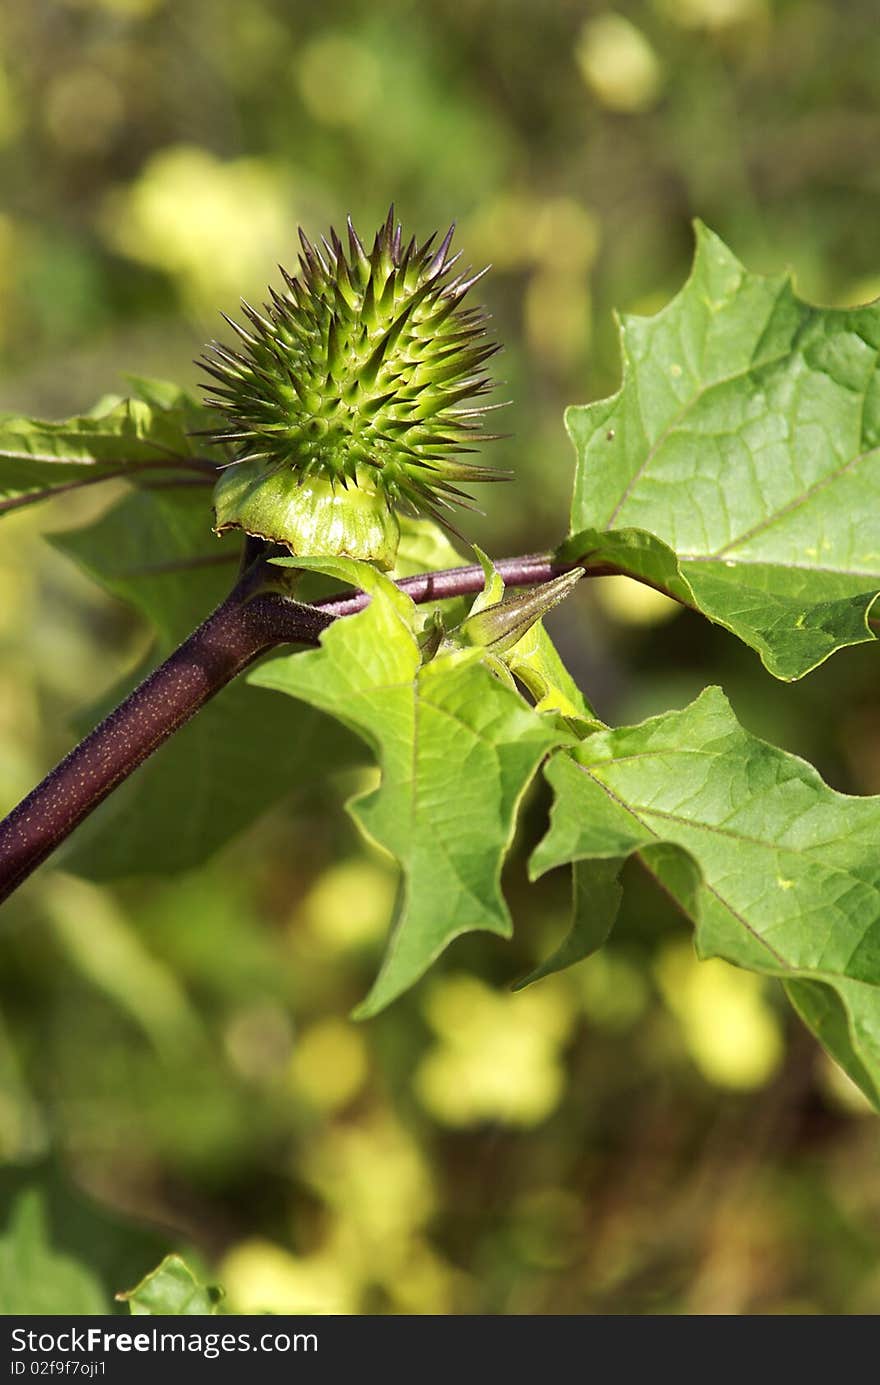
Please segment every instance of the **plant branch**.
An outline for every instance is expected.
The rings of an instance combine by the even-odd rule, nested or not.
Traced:
[[[483,590],[486,578],[479,563],[456,568],[431,572],[400,579],[397,584],[417,604],[478,593]],[[558,562],[545,553],[514,557],[496,561],[494,565],[508,588],[536,585],[550,580],[578,566],[584,566],[587,576],[614,575],[619,570],[609,564],[587,566],[585,562]],[[327,598],[314,603],[316,607],[336,618],[354,614],[369,605],[370,597],[362,592],[354,592],[349,595]]]
[[[217,610],[69,754],[0,824],[0,903],[119,785],[154,751],[261,653],[281,643],[316,644],[321,630],[333,621],[330,615],[270,593],[250,596],[253,575],[249,572]]]
[[[260,655],[282,644],[317,645],[320,633],[336,619],[364,609],[371,599],[363,592],[327,598],[307,606],[265,589],[266,579],[278,576],[261,556],[246,550],[254,559],[229,596],[184,643],[114,710],[0,823],[0,903],[119,785],[151,754],[208,701]],[[480,592],[485,580],[482,568],[476,564],[401,579],[398,584],[417,604]],[[540,584],[579,564],[555,562],[549,554],[535,554],[501,560],[495,565],[509,587]],[[589,575],[603,575],[614,570],[605,565],[587,570]]]

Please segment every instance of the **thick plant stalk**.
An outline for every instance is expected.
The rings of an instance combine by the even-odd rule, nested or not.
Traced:
[[[268,593],[247,599],[240,583],[227,600],[101,723],[0,823],[0,903],[144,760],[260,654],[282,642],[314,643],[333,617]]]
[[[362,591],[305,606],[275,593],[252,594],[261,577],[258,563],[238,583],[228,598],[189,638],[51,771],[46,777],[0,824],[0,902],[6,899],[117,786],[208,701],[260,655],[281,644],[315,645],[321,632],[335,619],[361,611],[370,600]],[[481,566],[474,565],[401,579],[399,584],[417,604],[481,591],[485,580]],[[539,585],[575,565],[555,563],[548,555],[533,555],[502,560],[495,565],[509,587]],[[591,568],[589,576],[611,570]]]

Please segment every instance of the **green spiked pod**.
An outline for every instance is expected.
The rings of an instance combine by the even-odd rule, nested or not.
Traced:
[[[224,470],[214,493],[217,532],[233,527],[286,546],[299,555],[341,554],[392,567],[398,543],[397,506],[444,521],[450,507],[470,503],[460,484],[504,479],[505,473],[467,461],[489,405],[474,403],[492,388],[482,366],[498,347],[486,341],[484,313],[461,307],[464,296],[481,274],[453,273],[459,255],[450,256],[452,227],[438,248],[411,240],[405,248],[391,209],[368,254],[349,220],[347,249],[333,230],[318,249],[300,232],[302,252],[296,278],[282,269],[283,287],[260,312],[243,302],[247,326],[226,319],[241,340],[235,350],[215,342],[200,364],[210,377],[206,402],[224,416],[224,423],[207,436],[232,449],[233,460]]]

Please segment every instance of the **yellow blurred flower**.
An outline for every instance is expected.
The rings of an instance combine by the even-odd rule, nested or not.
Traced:
[[[367,1048],[361,1031],[351,1022],[330,1018],[312,1025],[297,1041],[290,1063],[290,1077],[295,1093],[303,1096],[320,1111],[331,1112],[344,1108],[362,1089],[369,1070]]]
[[[666,623],[679,614],[683,608],[678,603],[651,587],[624,576],[613,576],[596,581],[593,586],[593,594],[597,604],[607,615],[623,624],[634,626],[647,627]]]
[[[570,196],[544,199],[534,210],[528,240],[533,258],[547,268],[562,272],[582,273],[593,263],[598,252],[600,236],[598,218]]]
[[[658,7],[665,17],[685,28],[704,28],[710,30],[720,30],[767,17],[766,0],[659,0]]]
[[[230,1305],[240,1314],[351,1314],[358,1310],[358,1282],[346,1273],[345,1266],[332,1251],[306,1256],[297,1256],[267,1241],[253,1239],[239,1243],[229,1251],[219,1267],[218,1276],[225,1289]]]
[[[119,17],[136,19],[145,17],[155,12],[165,4],[167,0],[63,0],[70,8],[99,11],[103,10]]]
[[[312,934],[335,950],[355,948],[380,939],[386,932],[393,908],[397,885],[395,873],[383,864],[365,857],[355,857],[332,867],[323,872],[300,906],[299,914]]]
[[[387,1295],[392,1311],[406,1313],[450,1313],[466,1279],[427,1242],[421,1230],[437,1209],[430,1171],[416,1142],[384,1112],[367,1118],[357,1126],[335,1125],[325,1129],[308,1151],[302,1166],[309,1182],[325,1201],[329,1215],[327,1233],[312,1264],[336,1267],[337,1285],[345,1285],[349,1301],[360,1306],[336,1311],[364,1311],[371,1292],[378,1288]]]
[[[372,1287],[381,1287],[389,1297],[391,1310],[396,1313],[445,1315],[455,1310],[456,1294],[467,1278],[452,1267],[420,1236],[395,1247],[392,1256],[361,1257],[343,1220],[335,1223],[319,1251],[300,1257],[276,1244],[255,1238],[239,1243],[228,1252],[217,1271],[232,1309],[237,1313],[310,1314],[354,1314],[366,1311],[366,1295]]]
[[[718,1086],[747,1091],[764,1085],[780,1065],[785,1051],[781,1024],[764,996],[765,983],[760,976],[734,967],[719,959],[699,960],[688,942],[668,944],[660,953],[655,965],[657,979],[666,1004],[678,1020],[689,1055],[707,1080]]]
[[[467,243],[469,256],[473,257],[475,263],[491,262],[496,271],[510,271],[531,263],[532,257],[531,237],[533,233],[534,219],[540,207],[540,200],[514,191],[504,191],[484,202],[469,219],[462,232],[462,241]]]
[[[569,987],[548,980],[518,995],[496,994],[475,977],[454,974],[434,984],[428,994],[425,1013],[440,1042],[429,1051],[415,1072],[415,1088],[424,1107],[445,1124],[459,1127],[493,1119],[511,1125],[533,1126],[545,1119],[559,1103],[564,1085],[564,1072],[559,1053],[575,1022]]]
[[[324,1132],[307,1152],[303,1163],[307,1179],[346,1225],[367,1263],[393,1253],[396,1262],[400,1244],[429,1219],[436,1205],[431,1174],[415,1141],[388,1116],[383,1114],[351,1127],[334,1126]]]
[[[153,155],[133,184],[109,192],[98,219],[109,245],[124,254],[165,271],[177,280],[182,296],[197,311],[208,311],[237,300],[244,289],[245,295],[263,292],[267,265],[290,258],[295,224],[278,176],[266,161],[246,158],[225,163],[204,149],[178,144]]]
[[[464,230],[470,255],[477,261],[491,261],[494,268],[508,270],[529,265],[582,273],[594,262],[598,250],[600,233],[598,220],[592,211],[571,197],[539,198],[512,191],[504,191],[484,203],[468,222]]]
[[[527,335],[530,343],[546,365],[564,368],[577,359],[588,343],[591,324],[591,301],[586,282],[555,271],[545,271],[533,276],[527,288],[525,300],[525,323]]]
[[[590,210],[571,197],[537,198],[508,190],[485,203],[465,228],[469,252],[475,262],[491,262],[494,268],[510,271],[528,269],[532,271],[525,290],[524,311],[526,332],[531,343],[547,365],[565,368],[578,359],[588,342],[593,318],[588,275],[598,252],[600,237],[599,220]]]
[[[637,113],[650,109],[658,99],[663,83],[663,74],[660,62],[645,35],[630,21],[619,14],[605,13],[588,20],[582,29],[575,51],[577,62],[586,84],[601,104],[614,111]]]
[[[467,1277],[450,1266],[423,1238],[414,1238],[392,1271],[379,1273],[378,1281],[390,1297],[392,1310],[397,1313],[445,1315],[455,1312],[457,1289],[467,1286]]]

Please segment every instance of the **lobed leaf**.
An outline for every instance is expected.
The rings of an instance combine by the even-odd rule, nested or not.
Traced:
[[[685,288],[653,318],[622,319],[623,385],[611,399],[567,410],[566,423],[578,456],[569,539],[563,551],[569,559],[589,554],[659,587],[729,629],[758,652],[769,671],[784,680],[800,677],[841,647],[873,639],[869,616],[880,585],[880,303],[849,309],[816,308],[798,299],[787,276],[750,275],[716,236],[698,224],[695,263]]]
[[[623,861],[634,853],[695,923],[697,952],[780,978],[804,1020],[874,1103],[880,1107],[880,861],[876,848],[880,827],[880,798],[853,798],[831,790],[809,764],[752,736],[739,725],[721,691],[710,687],[690,707],[632,726],[593,733],[572,752],[556,754],[545,771],[556,796],[549,831],[532,856],[532,876],[567,862],[605,863],[604,897],[593,896],[594,917],[578,920],[562,948],[564,963],[585,955],[608,928],[609,882]]]
[[[181,1257],[172,1254],[165,1257],[157,1268],[146,1276],[134,1289],[116,1294],[117,1300],[127,1303],[132,1315],[167,1316],[213,1316],[219,1313],[224,1291],[218,1287],[202,1285]]]
[[[509,937],[512,923],[500,887],[501,866],[512,837],[519,803],[544,754],[567,737],[552,719],[542,718],[514,691],[500,682],[484,666],[480,649],[444,651],[422,664],[416,609],[408,597],[374,569],[343,559],[290,559],[288,565],[321,571],[369,591],[373,600],[363,612],[339,621],[323,633],[320,649],[268,660],[250,675],[250,682],[282,691],[340,719],[371,746],[382,768],[381,787],[349,805],[361,827],[398,860],[405,876],[399,911],[380,974],[358,1013],[372,1015],[414,983],[453,939],[476,928]]]
[[[55,490],[115,477],[154,483],[162,474],[210,482],[217,468],[197,447],[193,432],[210,420],[211,415],[179,387],[134,377],[135,398],[109,397],[87,415],[54,422],[7,414],[0,415],[0,514],[52,494]]]

